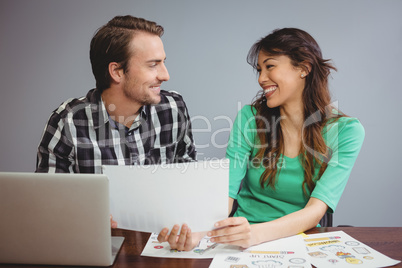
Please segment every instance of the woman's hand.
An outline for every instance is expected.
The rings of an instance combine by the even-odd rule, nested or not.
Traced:
[[[255,238],[253,234],[252,227],[249,223],[246,218],[242,217],[231,217],[224,220],[220,221],[215,224],[216,229],[207,233],[208,236],[212,237],[209,241],[223,244],[236,245],[245,248],[247,248],[258,243]]]
[[[170,233],[168,228],[164,228],[159,234],[157,238],[159,242],[168,242],[171,248],[181,251],[189,251],[193,249],[199,242],[201,238],[199,233],[192,233],[190,228],[186,224],[182,224],[181,231],[179,225],[174,225]],[[180,234],[179,231],[180,230]]]

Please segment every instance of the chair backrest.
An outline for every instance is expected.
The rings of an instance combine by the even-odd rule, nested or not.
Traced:
[[[322,227],[332,227],[333,225],[333,214],[327,212],[320,221],[319,223],[321,226]]]
[[[236,211],[238,207],[238,204],[237,199],[234,199],[233,206],[232,205],[232,210],[229,215],[229,217],[233,217],[233,216]]]

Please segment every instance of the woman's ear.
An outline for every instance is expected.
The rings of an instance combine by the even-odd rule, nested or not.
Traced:
[[[311,69],[311,64],[308,62],[302,62],[300,65],[301,71],[304,77],[306,77],[310,72],[312,68]]]
[[[120,64],[119,64],[115,62],[111,62],[108,67],[109,73],[111,77],[114,82],[119,83],[121,82],[123,77],[124,77],[124,73],[122,68],[121,68]]]
[[[302,62],[297,68],[300,72],[300,78],[302,79],[306,78],[309,74],[311,69],[311,65],[307,62]]]

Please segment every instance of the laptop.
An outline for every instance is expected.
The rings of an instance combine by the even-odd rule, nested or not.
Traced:
[[[111,237],[109,202],[109,186],[106,175],[90,174],[61,174],[6,172],[0,172],[0,263],[36,264],[49,265],[69,265],[108,266],[112,265],[124,239],[123,237]]]

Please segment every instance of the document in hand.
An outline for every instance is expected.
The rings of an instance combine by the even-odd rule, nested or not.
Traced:
[[[164,227],[172,228],[174,224],[187,224],[193,232],[212,230],[215,222],[228,217],[228,197],[229,159],[216,160],[182,163],[143,166],[139,165],[133,166],[103,166],[103,172],[109,179],[110,203],[110,210],[114,220],[118,223],[119,228],[147,232],[159,233]]]

